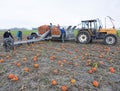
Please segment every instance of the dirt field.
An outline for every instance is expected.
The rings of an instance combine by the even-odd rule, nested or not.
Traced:
[[[43,41],[27,45],[16,46],[14,51],[8,52],[4,52],[4,50],[2,46],[0,46],[0,59],[3,59],[3,61],[0,61],[0,91],[62,91],[61,88],[63,85],[67,87],[67,91],[120,91],[120,39],[119,37],[118,42],[115,46],[109,46],[105,45],[101,42],[94,41],[93,43],[84,45],[85,44],[78,44],[72,41],[67,41],[64,43],[59,42],[61,41]],[[15,74],[13,75],[18,76],[18,80],[16,81],[9,79],[8,76],[10,73]],[[94,87],[92,82],[95,80],[99,82],[98,86]],[[51,84],[51,83],[53,79],[58,83],[54,85]],[[91,68],[95,68],[98,70],[92,70],[92,73],[88,72]],[[38,69],[33,66],[34,64],[39,64],[39,65]],[[110,71],[110,67],[111,67],[115,68],[113,72]],[[2,41],[2,39],[0,39],[0,44]],[[25,68],[29,68],[26,71]]]

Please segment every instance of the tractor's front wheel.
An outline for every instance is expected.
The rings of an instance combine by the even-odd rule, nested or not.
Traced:
[[[117,37],[115,35],[109,34],[110,35],[106,35],[104,39],[104,44],[111,45],[115,45],[117,42]]]
[[[86,44],[90,42],[91,38],[90,34],[88,33],[90,32],[84,31],[80,31],[77,36],[77,42],[82,44]]]

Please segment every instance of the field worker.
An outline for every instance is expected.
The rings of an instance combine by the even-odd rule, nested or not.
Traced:
[[[8,31],[6,31],[3,35],[3,46],[6,42],[7,41],[11,41],[9,42],[13,45],[11,46],[14,46],[14,39],[9,29]]]
[[[52,23],[51,22],[50,25],[50,31],[53,27]]]
[[[50,28],[50,35],[51,37],[51,33],[53,26],[51,22],[49,26]]]
[[[17,34],[17,38],[18,42],[20,40],[22,40],[22,31],[18,31]]]
[[[62,41],[64,44],[65,36],[65,31],[63,27],[61,30],[60,28],[62,37]]]
[[[10,39],[14,40],[14,39],[10,31],[11,30],[9,30],[5,32],[3,36],[4,39],[10,38]]]
[[[60,26],[61,25],[57,24],[57,27],[60,31]]]

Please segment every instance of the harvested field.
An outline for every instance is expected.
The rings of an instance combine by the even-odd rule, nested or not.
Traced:
[[[67,87],[67,91],[120,91],[120,39],[119,37],[118,42],[115,46],[113,46],[103,45],[103,43],[99,41],[94,41],[93,43],[84,45],[85,44],[78,44],[72,41],[67,41],[64,43],[59,42],[61,41],[43,41],[35,43],[28,45],[27,44],[19,46],[16,46],[14,51],[8,52],[4,52],[4,50],[2,46],[0,46],[0,59],[3,59],[3,61],[0,61],[0,91],[62,91],[61,88],[63,85]],[[9,79],[8,76],[10,73],[15,74],[13,75],[18,76],[18,80]],[[92,82],[95,80],[99,83],[98,86],[94,87]],[[40,66],[36,68],[35,68],[33,64],[37,64]],[[110,71],[110,67],[114,67],[114,71]],[[88,72],[93,68],[96,68],[96,70],[92,70],[92,72]],[[53,78],[56,82],[56,84],[52,82]],[[3,42],[1,38],[0,43]],[[29,68],[26,71],[25,68]]]

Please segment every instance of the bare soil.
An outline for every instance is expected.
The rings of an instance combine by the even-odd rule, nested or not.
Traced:
[[[0,63],[0,91],[61,91],[61,86],[63,85],[67,86],[68,90],[66,91],[120,91],[120,39],[119,37],[118,42],[115,46],[111,46],[105,45],[100,41],[94,41],[93,43],[89,44],[79,44],[73,41],[65,41],[65,43],[61,43],[61,41],[43,41],[35,43],[30,44],[28,45],[26,44],[18,46],[15,46],[15,51],[5,52],[3,47],[1,45],[0,48],[0,59],[4,59],[4,62]],[[19,77],[19,81],[15,81],[8,79],[8,74],[9,74],[12,73]],[[95,64],[97,71],[90,74],[88,72],[94,65]],[[99,82],[99,86],[98,87],[94,87],[92,83],[95,79]],[[53,79],[57,81],[57,85],[53,86],[52,84],[51,86],[51,82]],[[114,67],[115,71],[114,73],[109,72],[109,67]],[[34,66],[32,66],[36,63],[39,64],[39,68],[34,68]],[[24,70],[25,66],[29,68],[29,72],[25,72]],[[37,56],[37,60],[36,62],[32,61],[34,56]],[[70,83],[71,79],[75,79],[76,81],[74,84]],[[20,67],[16,66],[17,61],[18,62],[22,65]],[[2,42],[2,38],[1,37],[0,42],[1,43]],[[26,60],[23,59],[26,58]],[[50,57],[52,56],[53,58]]]

